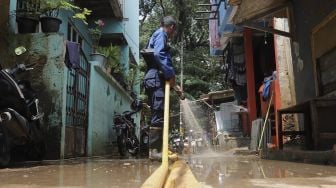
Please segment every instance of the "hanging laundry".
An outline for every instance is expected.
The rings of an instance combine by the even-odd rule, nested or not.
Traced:
[[[262,97],[263,101],[266,101],[270,96],[270,88],[271,84],[276,78],[276,71],[274,71],[272,75],[273,76],[271,76],[264,78],[264,86],[262,92]]]
[[[80,68],[80,60],[79,47],[79,43],[78,43],[67,41],[66,46],[65,64],[66,64],[69,69],[75,69]]]

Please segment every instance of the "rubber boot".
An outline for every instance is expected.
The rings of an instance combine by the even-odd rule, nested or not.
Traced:
[[[162,153],[161,155],[162,149],[162,138],[163,134],[162,131],[163,131],[161,127],[150,127],[149,138],[149,159],[151,160],[160,161],[162,157]]]

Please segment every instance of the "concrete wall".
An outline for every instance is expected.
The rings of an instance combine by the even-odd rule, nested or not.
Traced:
[[[126,91],[121,87],[113,77],[105,73],[98,65],[97,67],[97,62],[91,62],[90,88],[89,109],[89,116],[88,139],[88,155],[91,156],[111,154],[111,152],[109,149],[113,141],[116,141],[116,136],[113,129],[113,118],[115,112],[120,113],[127,110],[130,110],[130,104],[132,100],[130,96],[126,95]]]
[[[10,5],[10,1],[8,0],[3,0],[1,1],[0,2],[0,44],[1,48],[0,49],[1,65],[11,60],[11,58],[8,58],[8,55],[9,51],[12,51],[12,49],[5,48],[8,47],[12,38],[9,33],[10,29],[9,20]]]
[[[313,65],[311,45],[311,33],[313,28],[318,24],[329,14],[336,9],[336,1],[332,0],[294,0],[292,1],[294,13],[295,31],[295,36],[293,40],[293,47],[292,45],[293,53],[293,60],[297,101],[298,103],[309,99],[316,96],[315,86],[314,81]]]
[[[106,25],[103,30],[103,33],[123,33],[124,36],[131,51],[131,52],[135,59],[138,64],[139,62],[139,5],[139,0],[124,0],[120,3],[122,4],[123,14],[124,19],[121,21],[117,21],[112,19],[110,20],[104,20],[106,21]]]
[[[96,62],[91,62],[90,86],[89,109],[89,115],[87,147],[88,154],[89,156],[110,154],[112,141],[116,139],[116,137],[113,133],[113,116],[114,112],[122,112],[129,109],[131,99],[126,91],[121,88],[111,76],[106,74],[102,69],[96,67]],[[121,46],[121,56],[120,60],[126,71],[128,71],[129,65],[129,50],[132,50],[132,53],[137,62],[139,62],[139,39],[138,6],[134,6],[134,0],[126,0],[123,6],[124,20],[120,22],[115,20],[103,20],[107,23],[103,30],[104,33],[123,33],[126,39],[128,44]],[[81,21],[71,18],[72,14],[68,12],[61,12],[60,17],[63,21],[59,32],[66,34],[63,36],[67,36],[67,31],[68,23],[72,24],[77,32],[80,34],[84,41],[83,50],[87,57],[88,57],[92,50],[91,45],[92,45],[91,38],[88,31],[88,26]],[[136,121],[139,126],[140,123],[140,118],[137,116]]]
[[[128,54],[124,53],[125,56],[130,54],[132,54],[137,64],[139,64],[139,33],[139,0],[121,0],[123,1],[119,1],[122,3],[124,20],[123,19],[122,24],[124,28],[123,33],[127,41],[129,49],[125,51]],[[140,120],[140,116],[138,116],[134,119],[137,125],[137,134],[139,134]],[[139,95],[140,91],[140,83],[134,87],[134,89]],[[128,63],[129,61],[129,56],[127,59]],[[126,68],[127,68],[128,71],[129,66],[129,64]]]
[[[1,1],[0,2],[0,26],[3,26],[8,20],[9,11],[9,7],[10,3],[9,0],[3,0]]]
[[[125,20],[123,20],[124,30],[124,35],[127,41],[133,55],[137,63],[139,63],[139,0],[123,0],[123,12]]]
[[[127,75],[129,68],[129,63],[130,63],[129,59],[129,55],[130,49],[128,45],[122,45],[121,48],[121,54],[120,58],[121,56],[120,61],[121,65],[123,65],[125,72],[126,70],[126,75]]]
[[[295,87],[294,82],[295,80],[293,74],[293,69],[291,49],[291,43],[290,38],[278,35],[274,35],[275,55],[277,70],[277,76],[279,81],[280,93],[281,104],[281,108],[285,108],[295,104],[296,103],[295,96]],[[274,28],[280,30],[289,32],[288,20],[284,18],[274,18]]]
[[[28,53],[17,59],[18,62],[33,63],[37,63],[33,70],[21,75],[21,78],[31,81],[33,87],[37,92],[42,110],[45,114],[42,127],[44,131],[47,145],[47,158],[52,159],[59,158],[61,151],[61,143],[62,127],[64,127],[65,117],[65,109],[63,104],[66,93],[65,86],[67,77],[65,73],[66,69],[64,63],[64,44],[63,35],[55,34],[48,34],[39,33],[35,34],[16,35],[13,46],[24,46],[28,49]]]
[[[110,154],[110,147],[113,141],[117,140],[113,130],[113,122],[114,112],[122,113],[123,111],[130,110],[130,105],[132,100],[126,91],[116,82],[114,78],[107,74],[93,61],[90,79],[89,119],[88,138],[88,154],[89,156]],[[119,2],[122,4],[123,18],[122,22],[110,19],[105,20],[105,26],[102,33],[122,33],[128,43],[121,46],[121,56],[120,60],[127,73],[129,69],[129,57],[130,51],[136,62],[139,63],[139,22],[138,18],[139,12],[139,0],[123,0]],[[140,116],[136,114],[135,121],[138,125],[137,130],[139,134]],[[138,92],[140,91],[139,86],[135,87]]]
[[[62,11],[58,17],[62,19],[62,23],[58,34],[45,34],[41,33],[22,35],[18,35],[12,34],[15,40],[4,48],[0,49],[0,54],[6,54],[0,59],[5,60],[5,67],[12,66],[15,61],[24,61],[23,57],[15,60],[14,55],[7,53],[17,46],[23,45],[29,50],[27,58],[28,62],[37,62],[38,64],[33,71],[23,76],[24,78],[32,81],[33,87],[37,90],[45,116],[44,121],[45,136],[48,147],[47,155],[48,159],[63,158],[64,154],[65,142],[66,93],[67,69],[64,63],[64,42],[67,38],[68,24],[71,23],[82,38],[84,43],[83,48],[84,53],[88,57],[92,49],[91,47],[92,43],[88,31],[88,26],[81,21],[71,18],[73,13]],[[100,69],[93,68],[95,64],[93,62],[90,83],[89,116],[88,139],[88,155],[101,155],[109,153],[106,149],[110,145],[112,140],[117,138],[112,134],[113,116],[115,111],[122,112],[129,109],[131,99],[127,93],[109,76]],[[104,32],[113,33],[113,32],[124,33],[126,39],[128,44],[122,46],[122,62],[128,70],[129,64],[129,50],[131,50],[135,60],[139,63],[139,39],[138,6],[133,6],[139,4],[138,0],[124,0],[124,18],[122,22],[110,20],[110,24],[106,27]],[[7,5],[0,7],[8,12],[1,11],[0,17],[4,18],[3,13],[7,15],[10,12],[15,11],[16,4],[16,0],[11,0],[9,5],[7,1],[1,2]],[[12,31],[16,32],[15,16],[10,20]],[[140,118],[137,114],[136,121],[139,126]]]

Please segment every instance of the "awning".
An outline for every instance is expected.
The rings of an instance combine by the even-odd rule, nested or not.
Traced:
[[[242,0],[237,12],[233,18],[233,23],[240,26],[251,28],[253,29],[280,35],[288,37],[291,37],[292,35],[290,32],[282,31],[271,28],[262,24],[262,22],[266,20],[270,21],[274,17],[286,17],[290,19],[289,11],[290,3],[288,0]]]
[[[257,19],[261,17],[266,13],[270,13],[274,12],[271,10],[276,10],[277,8],[287,4],[288,0],[242,0],[236,13],[232,21],[236,24],[243,23],[241,22],[253,19]]]
[[[203,100],[209,103],[219,104],[221,103],[230,102],[234,101],[234,91],[231,89],[227,90],[220,91],[210,92],[207,94],[202,95],[200,96],[200,100]]]

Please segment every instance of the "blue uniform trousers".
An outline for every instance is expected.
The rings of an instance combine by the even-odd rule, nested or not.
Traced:
[[[150,135],[149,148],[152,149],[156,149],[160,152],[161,152],[162,146],[162,140],[163,122],[164,116],[163,118],[164,110],[164,80],[157,69],[151,69],[146,73],[144,81],[145,91],[148,97],[149,103],[151,107],[151,118]]]

